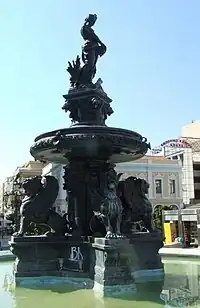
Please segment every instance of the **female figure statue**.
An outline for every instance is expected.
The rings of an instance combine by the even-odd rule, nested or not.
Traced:
[[[104,55],[106,51],[106,47],[100,40],[92,28],[94,25],[97,19],[97,15],[95,14],[89,14],[89,16],[85,19],[85,23],[81,29],[81,34],[84,40],[85,40],[85,44],[82,47],[82,60],[84,64],[84,65],[81,69],[81,78],[83,82],[84,80],[84,84],[88,84],[91,83],[93,78],[94,78],[96,71],[96,65],[99,55],[100,57]]]

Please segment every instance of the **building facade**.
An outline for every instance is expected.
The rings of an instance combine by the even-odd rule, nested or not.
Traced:
[[[20,210],[15,207],[19,207],[22,199],[24,195],[24,191],[22,187],[22,183],[26,178],[30,178],[36,176],[40,176],[44,167],[44,164],[39,162],[33,161],[29,161],[29,162],[25,164],[21,167],[17,167],[12,176],[6,178],[2,186],[0,193],[1,193],[0,197],[1,203],[0,213],[3,220],[4,227],[6,227],[7,223],[6,216],[8,216],[14,212],[16,210]]]
[[[0,215],[1,218],[0,219],[1,220],[0,225],[1,228],[7,228],[11,223],[12,222],[6,219],[6,214],[8,213],[10,205],[11,200],[8,197],[11,191],[12,191],[13,183],[13,177],[11,176],[12,177],[7,177],[3,183],[1,185],[1,189],[0,194],[1,194],[0,198],[1,202]]]
[[[16,179],[19,179],[19,181],[22,181],[27,178],[31,178],[35,176],[40,176],[42,175],[42,171],[45,165],[45,164],[38,161],[29,161],[29,162],[24,164],[23,166],[19,167],[17,167],[12,176]]]
[[[3,200],[4,192],[4,183],[0,183],[0,216],[3,211],[4,213],[4,204]]]
[[[0,230],[3,226],[4,229],[4,223],[5,225],[4,220],[4,214],[3,216],[4,210],[4,197],[3,199],[4,193],[4,183],[1,183],[0,186]]]
[[[193,173],[194,193],[194,198],[192,199],[193,203],[200,203],[200,121],[193,121],[193,122],[186,125],[187,126],[182,127],[181,133],[181,137],[189,143],[191,144],[192,150],[192,157]]]
[[[57,198],[55,202],[54,207],[57,212],[62,215],[67,212],[67,202],[66,200],[67,196],[66,192],[63,188],[64,180],[63,178],[64,174],[64,170],[63,168],[64,166],[60,164],[50,163],[43,168],[42,173],[43,176],[51,175],[55,177],[58,181],[59,185],[59,192]]]
[[[181,135],[178,139],[174,139],[168,140],[162,143],[159,147],[154,149],[152,152],[153,155],[163,155],[167,158],[173,160],[178,160],[182,167],[182,178],[183,198],[183,202],[186,206],[192,203],[193,204],[200,203],[200,123],[199,121],[193,122],[183,127],[181,131]]]
[[[162,153],[164,156],[170,160],[174,161],[178,161],[182,169],[182,187],[183,203],[186,205],[190,203],[190,201],[194,199],[194,180],[193,165],[193,161],[192,157],[193,155],[193,151],[191,145],[187,142],[183,140],[179,139],[173,139],[165,141],[161,145],[161,151],[158,155]]]

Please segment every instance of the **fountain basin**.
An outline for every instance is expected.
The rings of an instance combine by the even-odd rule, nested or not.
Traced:
[[[133,293],[135,289],[135,283],[141,283],[149,281],[159,281],[163,279],[163,270],[160,258],[157,253],[158,249],[162,246],[162,234],[146,234],[138,233],[128,239],[112,239],[83,237],[75,240],[72,236],[58,237],[37,236],[13,237],[9,243],[13,254],[17,257],[14,270],[15,282],[17,286],[23,286],[27,285],[32,286],[43,284],[57,284],[62,283],[75,286],[79,288],[93,288],[100,297],[114,296],[120,296],[123,294]],[[148,250],[148,255],[144,252]]]
[[[150,147],[150,143],[147,143],[147,139],[136,132],[124,129],[114,128],[104,126],[82,125],[75,125],[68,128],[48,132],[36,137],[35,142],[30,150],[31,154],[35,159],[43,161],[50,161],[56,163],[66,164],[71,157],[81,159],[95,159],[100,160],[102,159],[107,160],[109,157],[114,163],[139,159],[145,155]]]

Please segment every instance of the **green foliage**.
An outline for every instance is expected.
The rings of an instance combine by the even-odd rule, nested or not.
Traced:
[[[167,206],[165,206],[159,205],[161,206],[156,206],[156,208],[155,208],[153,217],[154,225],[157,228],[162,229],[163,227],[162,212],[162,211],[166,210],[170,210],[171,208]]]
[[[157,206],[155,209],[153,217],[154,225],[155,227],[160,229],[161,227],[162,229],[162,206]]]

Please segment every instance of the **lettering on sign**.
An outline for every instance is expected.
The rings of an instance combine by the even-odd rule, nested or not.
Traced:
[[[189,144],[191,143],[186,142],[185,140],[177,139],[170,139],[172,140],[168,140],[162,143],[161,146],[162,147],[166,147],[181,148],[191,148],[193,147]]]
[[[77,262],[81,260],[83,260],[83,256],[81,252],[80,247],[74,246],[71,247],[71,248],[69,260],[71,261],[75,261]]]
[[[82,270],[83,266],[83,255],[80,249],[80,247],[75,246],[71,246],[70,253],[69,261],[77,262],[78,264],[79,270]]]

